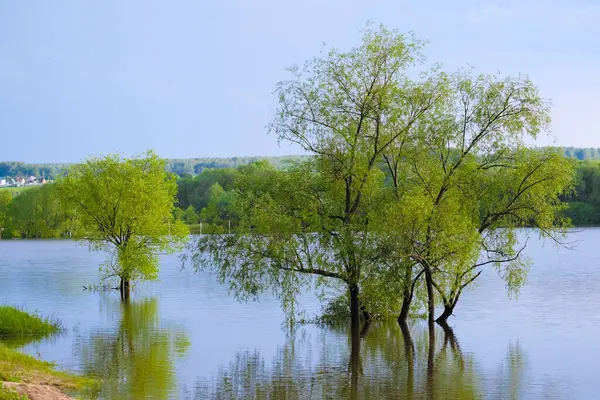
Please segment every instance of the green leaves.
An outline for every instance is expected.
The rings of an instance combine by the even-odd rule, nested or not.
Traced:
[[[174,201],[177,190],[175,177],[165,171],[165,161],[152,152],[147,152],[144,157],[124,159],[116,155],[109,155],[102,158],[91,158],[82,163],[71,168],[67,176],[61,179],[57,184],[59,195],[65,204],[75,208],[87,232],[86,238],[92,249],[104,249],[113,252],[114,262],[108,264],[113,274],[126,279],[156,279],[158,271],[158,252],[174,252],[182,247],[189,232],[183,222],[173,217]]]
[[[334,49],[300,67],[289,68],[293,78],[276,84],[279,107],[269,127],[279,140],[295,143],[311,154],[312,158],[283,172],[255,164],[241,169],[233,192],[224,192],[217,186],[211,187],[210,204],[203,212],[203,218],[225,218],[217,206],[226,193],[232,193],[227,203],[240,220],[234,235],[200,238],[195,256],[195,267],[213,270],[242,299],[252,298],[265,289],[273,289],[286,309],[294,310],[294,298],[301,288],[324,284],[337,291],[344,285],[355,293],[361,289],[360,300],[373,314],[388,315],[411,302],[414,294],[422,303],[424,286],[429,288],[430,313],[439,300],[450,314],[463,291],[473,283],[487,265],[495,266],[505,280],[510,293],[515,294],[526,280],[529,261],[523,258],[514,230],[524,226],[535,226],[545,237],[558,238],[570,222],[561,216],[565,205],[559,200],[573,188],[573,165],[553,150],[525,149],[525,138],[535,138],[546,131],[550,122],[549,105],[527,76],[476,75],[465,69],[452,73],[443,72],[437,64],[413,80],[407,71],[422,61],[422,40],[379,26],[367,25],[360,45],[345,52]],[[305,277],[317,275],[317,281]]]

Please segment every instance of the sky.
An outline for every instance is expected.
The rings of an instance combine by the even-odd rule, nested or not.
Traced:
[[[75,162],[87,156],[118,152],[128,157],[152,148],[165,158],[296,155],[302,151],[279,141],[265,129],[278,104],[273,93],[277,81],[290,77],[285,68],[316,56],[324,44],[344,50],[360,44],[360,31],[368,20],[405,32],[411,31],[429,43],[424,50],[428,63],[440,62],[448,72],[469,65],[482,72],[510,75],[526,73],[553,104],[552,136],[538,143],[600,148],[600,129],[596,120],[600,99],[600,5],[597,0],[412,1],[296,0],[195,0],[191,1],[109,0],[100,1],[0,1],[0,159],[29,162]]]

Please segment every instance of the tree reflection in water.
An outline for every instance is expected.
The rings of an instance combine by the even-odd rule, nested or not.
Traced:
[[[188,399],[430,399],[465,399],[498,398],[515,399],[521,397],[523,353],[519,346],[509,345],[507,361],[497,360],[504,366],[497,372],[478,369],[472,355],[463,353],[458,339],[450,326],[437,324],[430,328],[426,325],[375,324],[362,327],[362,331],[346,334],[342,331],[321,330],[316,341],[299,335],[291,336],[272,361],[265,360],[258,351],[240,351],[226,368],[221,368],[212,379],[199,380],[193,388],[184,388],[183,398]]]
[[[177,379],[174,368],[174,360],[177,355],[184,353],[189,343],[184,331],[161,324],[158,315],[158,304],[156,298],[139,301],[115,301],[110,303],[111,308],[120,309],[120,319],[115,330],[97,330],[88,337],[78,337],[75,352],[79,358],[84,373],[103,379],[100,397],[108,399],[164,399],[177,397]]]

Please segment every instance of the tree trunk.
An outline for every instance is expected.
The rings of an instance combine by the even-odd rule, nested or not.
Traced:
[[[128,300],[130,297],[130,280],[128,279],[124,279],[122,276],[120,279],[119,291],[120,291],[121,300],[124,301]]]
[[[432,280],[431,270],[427,267],[425,267],[425,271],[426,283],[428,298],[428,303],[427,307],[428,311],[428,320],[430,327],[433,326],[434,320],[435,307],[434,298],[434,290]]]
[[[352,332],[356,331],[356,332],[360,333],[360,309],[359,292],[359,288],[357,284],[349,284],[350,298],[351,322]]]
[[[447,319],[452,315],[455,305],[452,305],[444,304],[444,309],[443,313],[434,321],[441,325],[447,324]]]
[[[360,332],[360,338],[364,338],[368,334],[371,324],[371,322],[366,320]]]
[[[362,315],[365,322],[366,323],[370,322],[371,321],[371,317],[370,314],[365,307],[361,305],[361,307],[360,305]]]
[[[398,322],[401,326],[406,323],[410,309],[414,291],[414,282],[412,282],[412,265],[410,268],[406,268],[404,279],[403,301],[402,306],[400,314],[398,318]]]
[[[398,323],[401,325],[406,324],[408,317],[410,309],[410,307],[412,299],[412,290],[410,294],[411,295],[405,294],[403,301],[401,311],[398,318]]]

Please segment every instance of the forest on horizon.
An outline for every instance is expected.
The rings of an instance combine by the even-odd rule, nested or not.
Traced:
[[[289,165],[308,157],[308,155],[290,155],[286,156],[259,156],[225,157],[183,158],[168,159],[167,166],[168,171],[176,174],[181,177],[187,175],[197,175],[206,169],[236,168],[243,165],[247,165],[255,162],[265,160],[278,169],[284,168]],[[15,161],[0,161],[0,179],[5,178],[15,178],[32,176],[36,178],[43,178],[51,180],[62,172],[67,170],[71,164],[65,163],[49,163],[31,164]],[[589,160],[600,160],[600,148],[564,147],[560,146],[556,148],[562,149],[565,157],[582,161]]]

